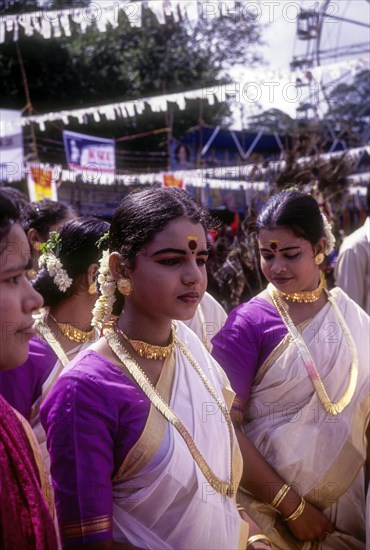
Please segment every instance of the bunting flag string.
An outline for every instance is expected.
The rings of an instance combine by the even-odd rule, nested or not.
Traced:
[[[196,21],[200,17],[212,18],[225,15],[225,13],[232,13],[235,8],[235,0],[122,0],[118,1],[94,0],[85,8],[69,8],[58,10],[40,10],[36,12],[0,16],[0,44],[11,38],[18,42],[20,34],[30,37],[35,34],[45,39],[58,38],[63,35],[69,37],[72,33],[73,25],[79,27],[80,32],[85,33],[94,23],[100,32],[106,32],[109,25],[113,28],[118,28],[118,17],[120,12],[124,13],[130,26],[140,28],[143,24],[143,8],[147,8],[153,12],[160,24],[165,24],[166,18],[171,16],[176,22],[183,18],[190,22]]]
[[[250,70],[246,81],[208,86],[195,90],[150,97],[104,105],[62,111],[30,116],[9,120],[0,120],[0,130],[17,130],[32,123],[36,123],[41,131],[45,131],[45,125],[49,122],[62,121],[64,125],[68,125],[73,118],[77,120],[80,125],[87,124],[89,116],[93,117],[95,122],[99,122],[102,116],[109,121],[141,115],[147,104],[153,112],[166,112],[168,103],[176,103],[181,111],[186,108],[186,100],[205,99],[212,105],[217,101],[222,102],[232,99],[238,102],[245,102],[250,103],[250,99],[241,92],[248,85],[263,86],[267,77],[270,85],[275,77],[277,83],[284,79],[295,84],[298,74],[303,83],[305,78],[307,83],[311,83],[313,77],[317,82],[325,72],[326,79],[336,79],[338,71],[351,71],[353,75],[358,72],[369,68],[369,59],[361,57],[329,65],[317,67],[310,70],[311,75],[296,73],[287,73],[284,77],[281,72],[274,74],[270,73],[266,77],[266,71]]]
[[[75,182],[77,177],[82,177],[82,182],[99,185],[112,185],[117,183],[123,185],[163,183],[165,175],[168,183],[182,182],[183,187],[190,185],[203,187],[207,182],[211,187],[243,188],[267,189],[273,172],[284,168],[286,164],[284,160],[270,161],[267,166],[263,163],[258,163],[230,166],[207,167],[189,170],[174,170],[169,172],[135,173],[128,173],[120,170],[108,171],[96,169],[90,169],[88,165],[81,170],[73,168],[63,169],[61,165],[40,164],[39,167],[43,170],[50,170],[55,181],[61,180]],[[365,154],[370,155],[370,144],[364,146],[341,151],[321,154],[314,157],[302,157],[296,161],[301,165],[312,164],[314,158],[315,161],[340,157],[346,155],[348,159],[359,160]],[[370,172],[350,174],[347,178],[351,186],[370,186]],[[11,182],[20,181],[29,170],[29,165],[17,166],[18,170],[6,173],[6,181]],[[3,165],[3,177],[7,167],[9,171],[12,167],[8,162],[9,166]]]
[[[216,97],[217,101],[224,101],[229,97],[230,93],[226,85],[216,85],[195,90],[149,97],[106,105],[54,112],[50,112],[46,114],[28,116],[10,120],[4,120],[0,121],[0,127],[6,130],[15,129],[26,126],[32,123],[37,123],[41,131],[45,131],[45,124],[49,122],[62,121],[65,125],[69,124],[71,118],[76,118],[79,124],[86,124],[88,121],[87,117],[92,116],[96,122],[100,121],[101,116],[105,116],[106,120],[111,121],[121,118],[133,117],[142,114],[146,105],[150,106],[153,112],[163,112],[167,110],[167,103],[175,103],[183,111],[186,106],[186,100],[203,99],[207,99],[210,104],[213,105]]]

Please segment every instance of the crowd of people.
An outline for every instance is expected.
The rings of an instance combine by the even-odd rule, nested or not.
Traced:
[[[336,272],[337,287],[328,290],[322,268],[336,244],[330,225],[313,196],[292,188],[271,196],[259,210],[253,234],[243,234],[245,263],[259,263],[265,282],[259,276],[253,296],[242,299],[228,313],[207,290],[207,260],[212,264],[212,238],[218,230],[215,220],[182,189],[153,187],[128,193],[112,215],[111,223],[92,217],[77,217],[71,208],[47,200],[31,203],[11,188],[0,189],[0,313],[1,335],[0,364],[0,547],[6,550],[93,549],[214,550],[238,549],[315,550],[370,550],[370,426],[369,216],[362,229],[342,244]],[[209,271],[228,294],[227,279],[208,267]],[[355,282],[347,269],[356,270]]]

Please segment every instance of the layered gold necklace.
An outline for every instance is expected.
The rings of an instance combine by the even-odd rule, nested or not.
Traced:
[[[309,350],[299,331],[294,324],[288,312],[282,299],[283,294],[270,283],[267,288],[272,300],[282,319],[304,363],[318,397],[326,412],[334,416],[342,412],[351,401],[356,388],[358,373],[358,355],[356,345],[354,341],[343,316],[339,308],[329,292],[327,292],[328,299],[333,309],[346,340],[351,354],[351,363],[349,371],[349,378],[347,386],[341,397],[336,402],[332,402],[321,379]]]
[[[88,331],[84,331],[70,324],[65,323],[61,323],[56,320],[54,316],[49,313],[49,315],[56,324],[63,335],[70,340],[79,344],[84,343],[88,341],[94,341],[96,334],[95,327]]]
[[[127,349],[121,344],[119,330],[116,334],[117,327],[116,323],[108,323],[103,329],[103,333],[111,350],[117,356],[121,363],[120,368],[124,371],[123,364],[134,380],[144,392],[151,402],[157,409],[178,431],[184,440],[190,452],[209,484],[218,492],[225,496],[234,497],[236,489],[233,480],[233,469],[234,435],[231,419],[226,406],[220,399],[199,366],[195,359],[187,349],[176,336],[173,336],[173,343],[185,356],[200,378],[209,393],[213,398],[217,404],[226,422],[229,434],[230,448],[230,481],[228,482],[222,480],[214,473],[197,447],[191,435],[172,409],[169,404],[166,403],[140,366],[131,355]]]
[[[313,303],[319,300],[322,291],[325,287],[325,277],[322,271],[320,274],[320,282],[318,286],[315,290],[311,291],[303,291],[291,293],[287,293],[282,291],[279,291],[284,298],[289,301],[300,303]]]
[[[127,341],[139,356],[147,359],[156,360],[165,360],[171,353],[174,348],[174,343],[173,334],[171,330],[171,341],[168,345],[164,346],[153,345],[143,341],[138,340],[130,339],[118,325],[119,324],[115,323],[115,327],[120,336]]]

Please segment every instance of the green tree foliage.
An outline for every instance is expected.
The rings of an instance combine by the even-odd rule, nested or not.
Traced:
[[[356,74],[352,82],[345,82],[337,84],[327,95],[329,108],[326,117],[327,122],[332,124],[343,138],[351,145],[355,146],[367,141],[369,124],[370,110],[370,70],[364,70]]]
[[[295,126],[295,121],[286,113],[278,109],[270,109],[249,117],[248,122],[248,130],[255,131],[262,131],[267,134],[272,134],[276,132],[280,134],[292,133]]]
[[[166,17],[166,25],[161,25],[150,10],[143,9],[143,27],[137,28],[131,26],[123,10],[117,11],[118,26],[102,33],[94,26],[89,27],[86,33],[81,33],[79,27],[72,23],[72,36],[46,40],[35,35],[31,38],[20,35],[19,47],[27,75],[30,95],[34,112],[40,113],[129,100],[136,98],[194,89],[227,81],[227,67],[240,62],[252,65],[258,60],[257,47],[260,42],[260,26],[251,14],[232,13],[223,17],[211,17],[206,13],[202,13],[198,21],[191,24],[186,20],[175,21],[172,16]],[[188,128],[203,122],[214,125],[228,122],[230,113],[227,104],[208,105],[205,101],[193,101],[188,103],[186,112],[180,112],[176,106],[171,107],[171,117],[163,113],[151,113],[149,108],[144,114],[133,119],[123,119],[114,123],[102,122],[97,125],[89,120],[85,128],[75,123],[69,124],[68,129],[110,137],[119,137],[123,135],[167,126],[173,120],[174,137],[178,136]],[[0,78],[7,84],[0,92],[0,103],[5,108],[22,108],[26,105],[25,93],[20,76],[19,59],[14,42],[9,41],[0,47]],[[48,125],[47,132],[40,134],[42,138],[61,140],[62,123],[52,126]],[[165,146],[163,135],[143,142],[143,148],[158,146],[164,152]],[[48,0],[47,7],[51,9],[70,7],[71,3],[58,0]],[[39,2],[30,0],[26,8],[36,7]],[[137,141],[132,145],[125,144],[126,148],[137,147]],[[40,148],[41,154],[49,149],[45,146]]]
[[[37,11],[39,8],[39,2],[36,0],[0,0],[0,15],[16,14]]]

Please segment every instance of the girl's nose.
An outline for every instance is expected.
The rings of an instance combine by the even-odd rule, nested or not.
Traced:
[[[44,301],[42,295],[35,290],[30,282],[26,281],[25,285],[24,304],[24,309],[27,313],[32,312],[39,309],[43,306]]]
[[[286,265],[284,260],[278,256],[276,256],[273,261],[271,268],[272,271],[276,273],[279,273],[287,270]]]
[[[189,262],[186,267],[185,271],[183,275],[183,280],[186,285],[189,285],[198,284],[203,281],[204,275],[203,271],[194,258],[194,261]]]

